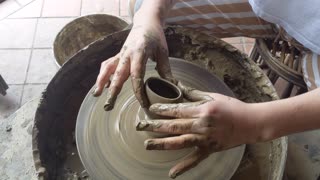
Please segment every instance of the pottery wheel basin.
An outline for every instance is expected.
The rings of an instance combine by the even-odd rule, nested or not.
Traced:
[[[120,50],[127,36],[129,31],[122,31],[97,40],[78,52],[66,62],[51,81],[43,95],[36,113],[33,134],[33,149],[35,165],[40,179],[68,179],[72,178],[85,179],[89,178],[90,172],[88,164],[84,164],[88,171],[86,171],[80,160],[74,136],[80,131],[76,130],[77,117],[82,102],[100,107],[100,99],[84,99],[93,86],[99,71],[100,65],[103,61],[117,54]],[[278,98],[270,82],[258,67],[243,54],[228,44],[218,39],[186,29],[169,27],[165,31],[169,49],[169,56],[180,60],[172,61],[173,71],[178,78],[187,77],[188,70],[180,69],[186,64],[202,69],[203,72],[213,76],[202,76],[201,73],[195,73],[202,77],[215,77],[226,84],[236,98],[248,102],[260,102],[274,100]],[[282,138],[273,141],[251,145],[247,145],[240,164],[231,179],[272,179],[277,180],[282,178],[287,146],[286,138]],[[226,93],[227,90],[220,91],[216,84],[200,80],[203,78],[198,78],[194,85],[201,89]],[[78,144],[79,151],[82,159],[85,148]],[[233,165],[228,165],[226,169],[230,168],[229,174],[233,174]],[[151,74],[155,72],[151,63],[149,69]],[[194,80],[189,76],[189,84],[193,86]],[[175,66],[175,62],[183,63]],[[98,131],[106,133],[111,131]],[[103,116],[107,114],[97,113]],[[132,179],[130,178],[117,178],[121,179]],[[89,109],[88,114],[93,111]]]

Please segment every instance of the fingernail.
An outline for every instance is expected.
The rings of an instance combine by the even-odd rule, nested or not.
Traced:
[[[208,95],[204,95],[203,98],[206,102],[208,102],[212,100],[214,100],[214,98]]]
[[[158,150],[162,149],[160,144],[156,144],[152,139],[149,139],[144,142],[144,147],[145,145],[146,150]]]
[[[149,139],[144,142],[144,147],[145,145],[146,150],[164,150],[164,143],[158,143],[153,140],[153,139]]]
[[[154,104],[150,106],[149,110],[152,112],[157,113],[155,112],[160,112],[164,111],[168,109],[168,106],[166,105],[158,104]]]
[[[95,88],[92,92],[93,96],[97,96],[97,89],[99,88]]]
[[[169,173],[169,177],[173,179],[175,179],[179,174],[179,172],[172,172],[174,173]]]
[[[137,124],[136,126],[136,130],[138,131],[142,131],[147,129],[150,125],[148,121],[144,120],[140,120]]]
[[[105,103],[104,108],[105,111],[109,111],[113,109],[114,105],[109,103]]]
[[[104,109],[105,111],[109,111],[113,109],[116,98],[112,97],[108,97],[104,105]]]

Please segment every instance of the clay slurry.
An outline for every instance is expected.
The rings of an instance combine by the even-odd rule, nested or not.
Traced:
[[[148,82],[149,86],[149,87],[153,92],[162,97],[169,98],[171,99],[178,98],[179,94],[179,93],[175,88],[175,87],[170,84],[166,83],[165,82],[158,79],[153,79]]]

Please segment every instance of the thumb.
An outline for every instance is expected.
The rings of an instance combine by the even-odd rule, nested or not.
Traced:
[[[180,80],[178,83],[178,86],[182,92],[185,98],[189,100],[190,101],[209,101],[215,99],[211,96],[210,95],[211,93],[201,91],[191,87],[184,85]]]
[[[170,117],[183,118],[191,118],[198,117],[200,112],[200,106],[208,102],[207,100],[203,100],[205,101],[192,102],[173,104],[164,104],[158,103],[151,105],[149,109],[150,111],[159,115]]]
[[[157,58],[156,60],[157,64],[156,69],[161,78],[165,79],[171,82],[176,85],[177,83],[177,81],[173,76],[170,65],[168,55],[165,50],[158,50],[158,52],[156,58]]]

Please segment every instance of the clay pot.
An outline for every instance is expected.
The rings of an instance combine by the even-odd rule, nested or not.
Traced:
[[[150,105],[157,103],[181,103],[183,100],[183,95],[180,89],[174,84],[164,79],[156,77],[151,77],[146,80],[145,84],[145,88],[148,99],[150,103]],[[167,118],[167,117],[157,115],[147,110],[145,110],[147,114],[150,119],[156,119],[162,118],[160,119]]]

